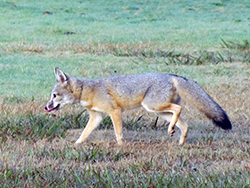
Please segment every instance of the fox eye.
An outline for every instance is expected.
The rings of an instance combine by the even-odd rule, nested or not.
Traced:
[[[57,95],[55,94],[53,94],[53,96],[55,99]]]

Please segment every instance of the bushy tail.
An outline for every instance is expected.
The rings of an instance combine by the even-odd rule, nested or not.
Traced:
[[[184,101],[186,101],[190,103],[200,111],[204,113],[208,118],[212,120],[214,124],[222,128],[223,129],[231,129],[232,127],[231,123],[225,111],[207,94],[198,84],[193,81],[179,76],[173,75],[174,83],[178,93]]]

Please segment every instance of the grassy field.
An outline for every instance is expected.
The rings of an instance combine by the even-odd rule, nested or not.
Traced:
[[[172,1],[168,0],[126,1],[76,1],[70,2],[63,0],[59,1],[4,0],[0,2],[0,123],[0,187],[180,187],[250,187],[250,110],[249,106],[250,102],[250,33],[250,3],[246,0],[214,0],[196,1],[186,0]],[[43,109],[50,96],[50,91],[55,82],[53,68],[56,66],[72,76],[94,78],[115,75],[151,72],[173,73],[195,80],[224,108],[233,124],[233,131],[224,131],[216,127],[189,104],[184,103],[183,117],[190,126],[186,145],[178,147],[179,129],[172,138],[167,135],[167,123],[159,119],[153,114],[146,113],[142,109],[124,112],[123,116],[125,145],[120,148],[116,143],[112,125],[108,116],[84,144],[74,145],[88,119],[87,112],[79,105],[65,107],[54,116],[45,113]]]

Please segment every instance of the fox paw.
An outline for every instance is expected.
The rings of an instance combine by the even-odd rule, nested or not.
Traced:
[[[171,136],[173,136],[175,131],[174,129],[170,130],[169,129],[168,134]]]
[[[123,146],[123,142],[121,141],[122,142],[118,142],[116,143],[120,146]]]
[[[78,139],[75,143],[76,144],[80,144],[82,141]]]

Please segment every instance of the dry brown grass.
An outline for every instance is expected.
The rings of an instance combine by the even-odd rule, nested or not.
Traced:
[[[189,46],[181,45],[177,45],[173,48],[171,45],[159,44],[151,41],[145,42],[140,41],[136,43],[131,44],[117,43],[94,43],[96,42],[80,43],[70,42],[62,44],[51,44],[49,45],[45,43],[30,43],[26,41],[17,41],[19,42],[0,43],[0,52],[3,53],[23,52],[28,53],[36,53],[43,54],[47,56],[59,57],[62,55],[83,54],[87,54],[104,55],[108,54],[116,56],[135,57],[148,57],[157,56],[162,57],[167,56],[171,58],[178,54],[179,59],[185,59],[186,62],[188,55],[191,62],[192,56],[195,59],[199,58],[199,55],[204,56],[203,54],[194,49]],[[211,60],[216,56],[215,52],[219,51],[223,52],[222,48],[214,48],[208,51],[204,51],[207,55],[212,56],[208,58]],[[178,52],[181,52],[180,55]]]
[[[150,49],[157,50],[159,47],[159,45],[157,49],[157,45],[149,42],[145,43],[141,42],[135,44],[131,44],[131,45],[120,43],[122,44],[116,43],[117,44],[103,43],[97,43],[99,44],[91,43],[86,44],[76,43],[66,43],[62,45],[52,45],[54,44],[49,45],[40,43],[38,44],[34,44],[36,43],[31,44],[25,41],[21,41],[17,42],[13,42],[6,44],[4,44],[0,45],[2,53],[9,52],[33,52],[45,54],[51,54],[51,53],[55,54],[60,55],[60,53],[71,54],[85,53],[104,54],[108,54],[121,53],[129,55],[129,54],[134,55],[136,55],[136,52],[140,52],[144,49]]]
[[[203,173],[208,172],[213,172],[217,173],[235,169],[240,170],[250,170],[249,137],[248,139],[249,131],[242,129],[236,128],[231,132],[224,132],[220,131],[210,134],[200,130],[192,130],[189,136],[186,144],[182,147],[177,145],[176,136],[173,138],[169,138],[166,131],[150,131],[144,132],[128,131],[124,130],[124,135],[126,141],[123,147],[119,147],[114,140],[114,134],[112,130],[103,130],[95,131],[85,143],[78,146],[74,145],[75,140],[80,134],[82,130],[70,130],[67,135],[66,139],[57,138],[50,142],[45,140],[41,140],[36,143],[32,143],[25,141],[16,141],[10,138],[5,144],[1,146],[1,157],[2,165],[6,165],[13,166],[18,169],[22,169],[29,164],[38,168],[44,168],[48,166],[59,170],[71,168],[80,170],[85,169],[89,166],[99,171],[104,171],[106,168],[116,170],[129,168],[131,164],[142,166],[141,170],[150,171],[158,170],[162,172],[167,172],[175,170],[179,170],[185,174],[196,169]],[[101,156],[94,160],[87,161],[79,159],[78,152],[82,155],[86,155],[85,150],[98,148],[100,152],[105,151],[116,154],[121,151],[125,154],[117,161],[106,156]],[[152,167],[146,165],[152,161]],[[67,152],[62,151],[67,150]]]

